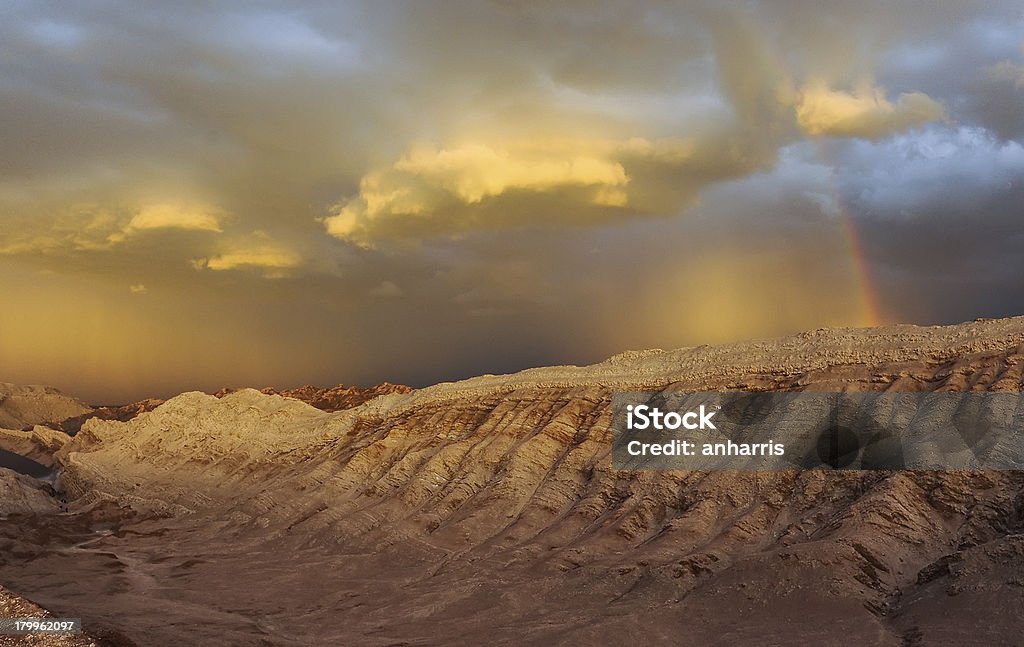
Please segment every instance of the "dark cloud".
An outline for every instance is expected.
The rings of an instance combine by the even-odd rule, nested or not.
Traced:
[[[489,2],[328,3],[7,3],[0,12],[0,265],[9,288],[0,316],[0,361],[7,380],[55,382],[100,399],[121,399],[197,386],[393,380],[420,383],[541,363],[592,361],[629,347],[693,344],[819,325],[872,323],[882,318],[942,321],[1023,311],[1021,273],[1024,14],[1016,2],[864,3],[799,1],[726,7],[716,2],[584,5]]]
[[[904,136],[879,144],[855,144],[848,147],[840,181],[854,211],[859,214],[875,267],[881,275],[892,277],[887,289],[892,303],[911,302],[930,320],[949,322],[980,316],[1004,316],[1024,309],[1020,277],[1024,274],[1024,148],[1017,141],[1006,141],[979,127],[931,128],[913,138]]]

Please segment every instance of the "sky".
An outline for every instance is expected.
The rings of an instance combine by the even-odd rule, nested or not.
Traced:
[[[114,403],[194,389],[397,382],[419,385],[540,365],[595,362],[627,349],[679,347],[785,334],[805,329],[907,322],[930,324],[1024,314],[1024,10],[1020,2],[485,2],[23,2],[0,5],[0,381],[51,384],[96,403]]]

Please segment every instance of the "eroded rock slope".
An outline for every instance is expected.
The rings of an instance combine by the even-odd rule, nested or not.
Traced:
[[[0,382],[0,428],[19,430],[29,428],[34,425],[56,423],[68,418],[86,413],[92,409],[79,400],[51,387],[41,386],[18,386],[13,384]]]
[[[113,623],[143,644],[170,644],[182,634],[165,620],[172,616],[209,644],[577,644],[585,641],[690,644],[851,644],[915,645],[1012,644],[1024,627],[1024,476],[1009,472],[920,472],[628,473],[610,468],[610,397],[615,390],[659,389],[694,390],[1021,391],[1024,365],[1024,317],[947,327],[817,331],[780,339],[724,346],[621,354],[595,366],[543,368],[385,395],[331,414],[291,398],[244,389],[219,398],[188,392],[126,422],[91,419],[56,454],[62,490],[72,511],[32,535],[8,532],[8,546],[24,554],[21,560],[1,557],[8,583],[108,624]],[[110,527],[98,534],[72,520],[92,514]],[[46,529],[57,524],[76,537],[74,548]],[[83,575],[71,585],[51,574],[61,568]],[[24,575],[8,576],[17,561]]]

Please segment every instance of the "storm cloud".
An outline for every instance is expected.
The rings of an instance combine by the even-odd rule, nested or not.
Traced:
[[[14,2],[0,9],[0,268],[7,288],[0,314],[0,380],[51,383],[105,401],[232,385],[400,381],[418,384],[539,364],[594,361],[627,348],[687,345],[829,325],[867,325],[887,321],[943,322],[1024,312],[1021,248],[1024,214],[1024,13],[1015,2],[851,3],[616,3],[602,5],[484,2],[195,4]]]

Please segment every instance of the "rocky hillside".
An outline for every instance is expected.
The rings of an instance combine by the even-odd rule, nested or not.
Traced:
[[[0,647],[113,647],[108,641],[98,641],[87,635],[80,634],[62,634],[27,636],[6,636],[0,635]],[[53,614],[33,603],[17,596],[0,586],[0,618],[52,618]]]
[[[59,505],[52,489],[45,484],[37,480],[8,469],[0,469],[0,518],[13,514],[50,514],[58,511]]]
[[[244,389],[221,397],[186,392],[126,422],[92,419],[54,454],[71,514],[0,530],[0,579],[15,590],[121,630],[141,644],[176,644],[188,624],[191,638],[209,644],[577,644],[581,642],[699,644],[933,645],[1014,644],[1024,625],[1024,474],[1009,472],[618,472],[610,467],[610,397],[615,390],[661,389],[686,390],[1020,391],[1024,385],[1024,317],[931,328],[904,326],[867,330],[822,330],[781,339],[714,347],[626,353],[588,367],[552,367],[386,394],[333,414],[283,396]],[[101,533],[81,521],[101,518]]]
[[[278,391],[269,387],[261,390],[263,394],[273,395],[277,394],[305,402],[323,411],[337,411],[355,407],[379,396],[394,393],[407,393],[413,390],[410,387],[385,382],[371,387],[346,386],[342,385],[326,388],[306,386]],[[163,403],[163,399],[150,398],[123,405],[97,407],[81,414],[57,421],[51,421],[47,423],[50,427],[71,435],[76,434],[87,420],[95,418],[99,419],[126,422],[145,412],[151,411]],[[220,397],[233,393],[236,389],[222,389],[213,395]]]
[[[39,424],[53,424],[68,418],[86,413],[92,409],[79,400],[50,387],[40,386],[21,386],[0,382],[0,428],[20,430]]]
[[[66,434],[75,435],[86,421],[95,418],[105,420],[112,420],[126,422],[142,413],[153,410],[164,402],[164,400],[155,398],[148,398],[140,401],[123,405],[101,406],[75,416],[64,419],[58,422],[49,424],[49,426]]]
[[[269,395],[278,395],[299,400],[321,410],[333,412],[353,408],[383,395],[398,394],[404,394],[413,391],[411,387],[385,382],[374,386],[364,387],[339,385],[334,387],[324,388],[307,385],[293,389],[277,390],[273,388],[263,388],[260,392]],[[233,393],[235,389],[225,389],[214,395],[221,397]]]

